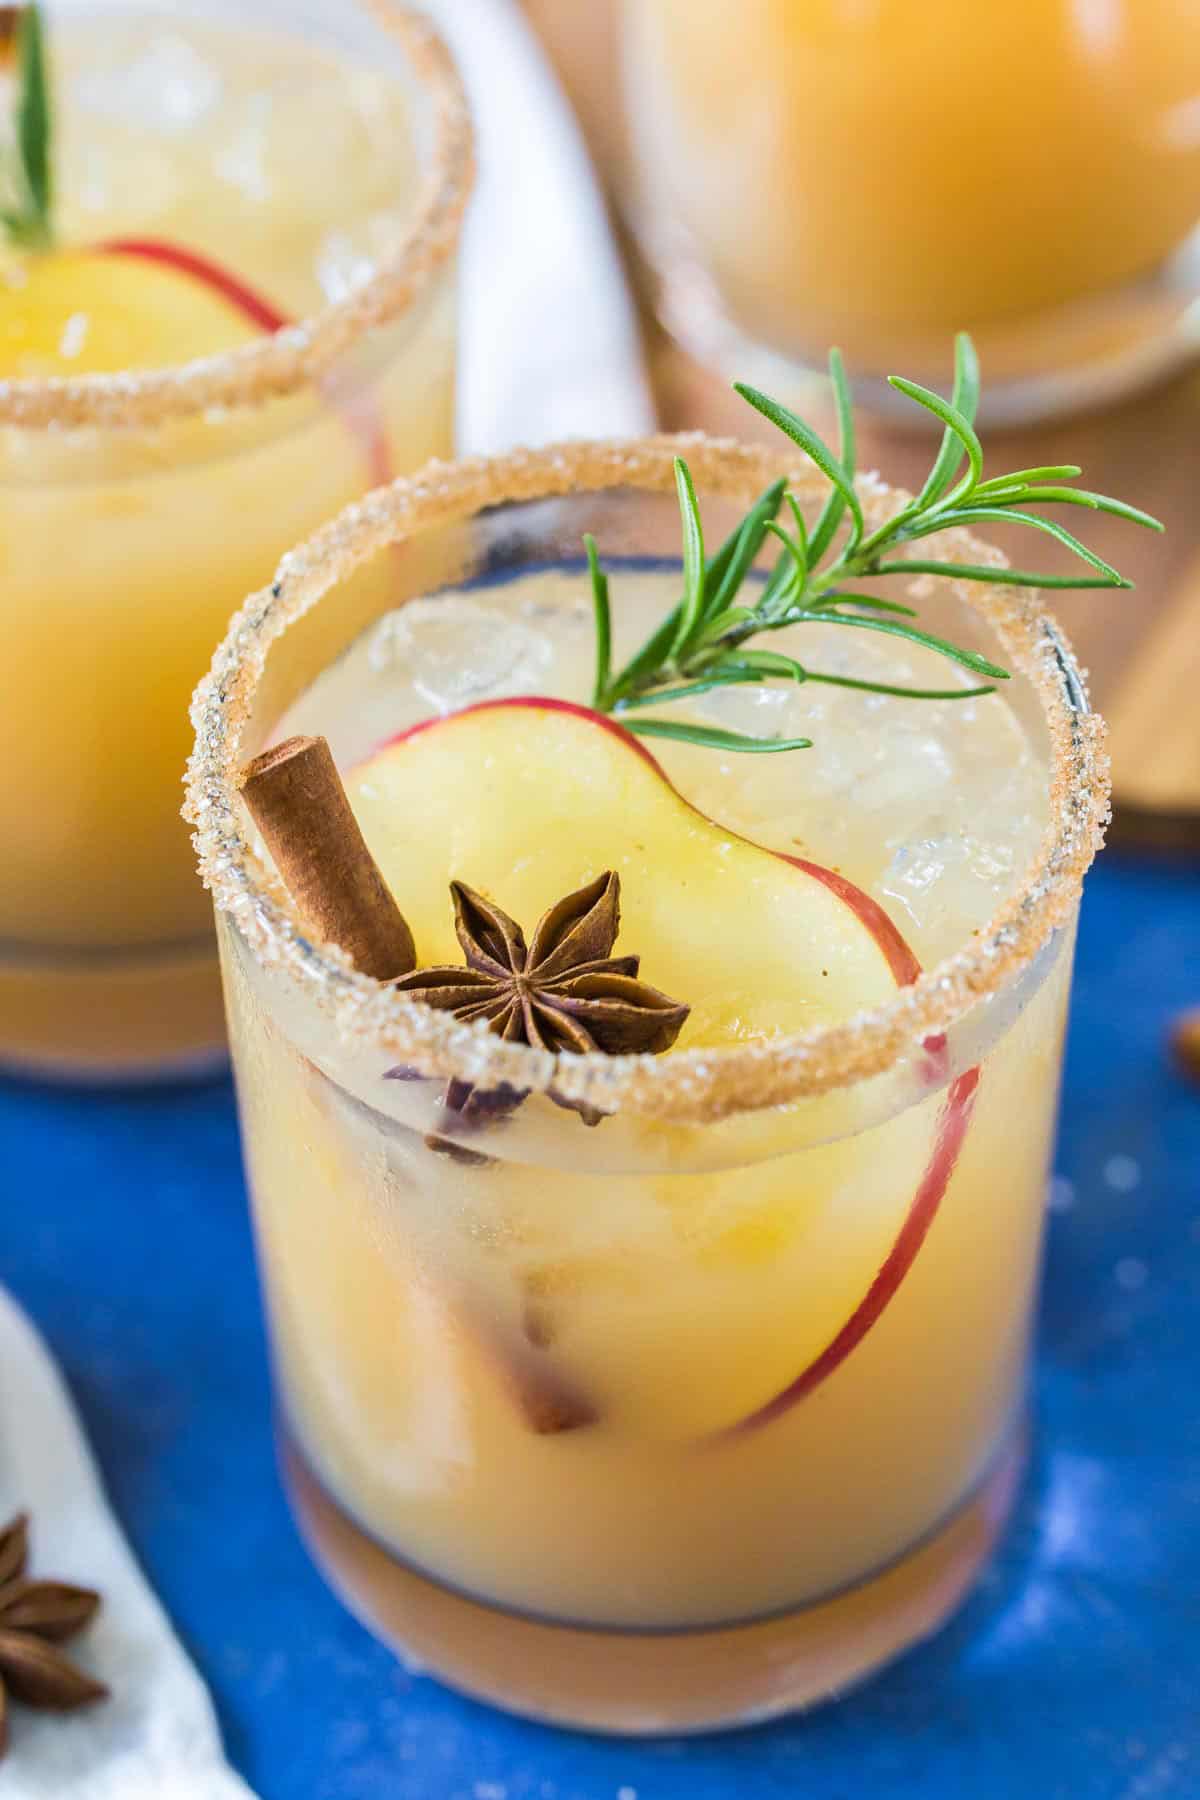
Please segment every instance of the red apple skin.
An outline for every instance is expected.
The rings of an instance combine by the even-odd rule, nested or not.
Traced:
[[[265,334],[274,334],[294,323],[275,304],[226,267],[208,256],[168,240],[128,238],[104,241],[95,247],[99,254],[146,260],[171,268],[220,295],[236,311]],[[388,440],[371,398],[342,399],[331,390],[330,396],[340,412],[351,435],[358,440],[367,465],[372,486],[389,484],[394,474]]]
[[[750,1414],[707,1439],[712,1444],[726,1443],[774,1422],[823,1384],[872,1330],[908,1274],[934,1222],[956,1165],[974,1108],[981,1072],[977,1066],[960,1074],[950,1086],[940,1118],[934,1149],[902,1226],[888,1254],[861,1302],[827,1346],[784,1388]],[[883,953],[898,986],[912,985],[923,971],[920,962],[888,914],[872,897],[835,871],[782,852],[771,851],[832,890],[858,917]],[[573,714],[609,731],[648,762],[685,807],[697,812],[675,787],[653,754],[614,718],[564,699],[534,695],[480,702],[447,718],[502,708],[524,708]],[[929,1079],[936,1080],[946,1064],[945,1034],[937,1033],[925,1038]],[[373,755],[447,722],[441,716],[423,720],[383,742]]]
[[[203,254],[165,240],[128,238],[104,241],[95,247],[99,254],[144,260],[167,266],[219,294],[238,312],[265,333],[274,333],[286,327],[291,321],[268,300],[228,269]]]
[[[873,898],[840,874],[804,859],[774,849],[770,853],[824,884],[854,912],[881,950],[898,985],[911,985],[921,973],[921,964],[888,914]],[[501,708],[521,708],[564,713],[581,718],[608,731],[650,765],[683,806],[698,814],[698,810],[673,785],[656,758],[639,739],[611,716],[561,698],[531,695],[480,702],[445,717],[437,716],[420,721],[381,743],[371,755],[377,755],[397,743],[405,742],[452,719]],[[743,835],[730,831],[728,835],[750,843]]]
[[[751,1414],[713,1436],[711,1442],[729,1441],[768,1425],[814,1392],[853,1352],[877,1322],[911,1268],[933,1224],[953,1171],[969,1124],[980,1079],[978,1066],[961,1074],[951,1086],[940,1118],[936,1144],[912,1205],[888,1255],[859,1306],[822,1352],[786,1387]]]

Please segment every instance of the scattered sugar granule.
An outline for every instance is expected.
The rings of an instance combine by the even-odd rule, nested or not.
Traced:
[[[1120,1193],[1131,1193],[1140,1185],[1141,1177],[1140,1166],[1134,1158],[1124,1154],[1116,1154],[1107,1159],[1103,1166],[1102,1174],[1105,1184],[1114,1191]]]
[[[1076,1189],[1074,1184],[1069,1178],[1056,1175],[1050,1180],[1048,1192],[1048,1207],[1052,1213],[1062,1213],[1072,1209],[1076,1199]]]

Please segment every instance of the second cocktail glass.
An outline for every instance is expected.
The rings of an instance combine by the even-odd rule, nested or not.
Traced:
[[[120,1079],[186,1071],[221,1053],[223,1029],[211,927],[177,809],[187,699],[230,612],[296,539],[356,495],[453,447],[456,245],[472,171],[472,133],[456,71],[429,25],[401,5],[254,4],[129,6],[77,1],[50,8],[45,23],[51,118],[52,217],[45,218],[7,143],[0,172],[28,210],[21,231],[0,246],[0,530],[5,654],[0,679],[0,842],[0,1066],[73,1078]],[[0,111],[29,71],[13,47],[0,77]]]
[[[776,391],[838,341],[875,401],[889,398],[881,380],[896,364],[936,383],[952,331],[970,328],[988,365],[991,416],[1024,419],[1133,387],[1193,353],[1200,274],[1200,145],[1194,125],[1200,90],[1200,9],[1194,0],[981,0],[845,4],[812,0],[624,0],[624,59],[634,168],[627,200],[639,239],[658,275],[666,323],[701,359],[744,375],[756,368]]]

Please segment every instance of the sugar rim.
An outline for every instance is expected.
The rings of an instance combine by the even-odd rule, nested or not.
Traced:
[[[431,143],[413,221],[402,245],[362,286],[305,319],[231,350],[161,369],[38,379],[0,380],[0,423],[28,428],[153,426],[210,409],[254,406],[316,384],[361,337],[410,311],[455,252],[475,173],[475,147],[471,115],[459,72],[445,43],[430,21],[399,0],[361,0],[364,9],[400,47],[419,86],[432,103]]]
[[[708,1121],[839,1089],[884,1072],[910,1055],[922,1037],[944,1030],[1027,966],[1055,929],[1068,923],[1110,813],[1104,723],[1088,710],[1083,678],[1061,631],[1030,589],[973,581],[956,583],[961,595],[992,625],[1014,669],[1027,676],[1041,702],[1050,742],[1050,822],[1018,887],[975,938],[877,1008],[835,1025],[762,1043],[649,1056],[558,1055],[504,1042],[355,972],[337,946],[311,944],[282,884],[251,848],[236,784],[245,727],[270,646],[357,565],[414,530],[459,521],[497,504],[626,487],[656,492],[674,491],[673,458],[686,455],[700,487],[744,501],[782,474],[802,499],[819,499],[826,489],[810,467],[797,469],[789,454],[695,433],[625,442],[575,442],[448,464],[436,462],[351,506],[282,561],[275,585],[251,597],[234,620],[192,702],[196,746],[189,764],[184,815],[192,823],[202,879],[260,962],[285,980],[301,1003],[319,1008],[343,1042],[377,1050],[431,1075],[559,1094],[613,1111],[684,1121]],[[969,563],[1007,567],[1003,554],[960,530],[946,534],[947,552]],[[884,501],[906,498],[871,475],[858,484],[871,523],[882,517]]]

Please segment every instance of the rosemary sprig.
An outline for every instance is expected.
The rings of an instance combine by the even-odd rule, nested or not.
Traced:
[[[862,590],[862,584],[893,573],[1014,583],[1043,589],[1130,588],[1133,584],[1065,528],[1031,508],[1067,504],[1107,513],[1157,531],[1162,524],[1134,506],[1070,485],[1082,472],[1076,465],[1038,466],[985,480],[983,451],[974,424],[980,393],[979,365],[970,336],[958,335],[952,398],[948,400],[915,382],[893,376],[891,385],[938,419],[945,427],[936,458],[918,495],[870,533],[855,485],[855,441],[850,390],[840,354],[831,352],[830,370],[839,428],[839,453],[790,410],[754,388],[736,383],[736,392],[794,442],[829,481],[829,493],[811,531],[785,480],[771,484],[713,555],[707,557],[696,490],[686,463],[676,458],[675,472],[683,531],[683,595],[621,671],[613,671],[609,584],[591,537],[585,538],[596,618],[597,650],[593,705],[621,717],[630,731],[729,750],[772,752],[809,747],[810,740],[753,737],[683,721],[642,716],[642,707],[688,699],[724,686],[773,680],[810,681],[916,699],[970,699],[990,694],[1010,673],[981,654],[921,630],[913,608]],[[945,688],[908,687],[827,673],[775,652],[748,648],[751,639],[809,621],[886,634],[934,652],[981,678],[980,684]],[[1041,531],[1071,551],[1085,567],[1078,575],[1053,575],[900,554],[907,547],[955,526],[1013,522]],[[780,543],[779,556],[764,582],[748,590],[746,581],[769,535]]]
[[[45,249],[52,241],[53,182],[52,159],[52,115],[44,30],[40,7],[32,3],[20,9],[16,26],[15,59],[14,147],[3,174],[6,203],[0,207],[0,223],[14,244],[25,249]]]

